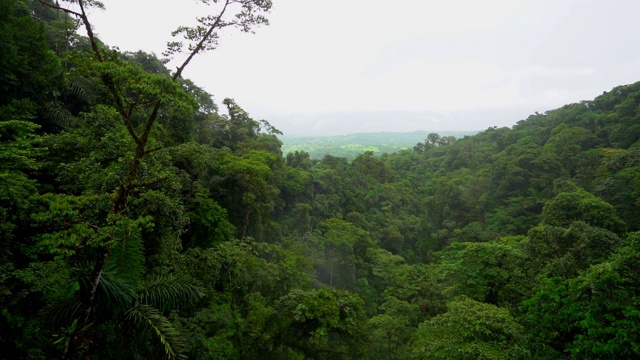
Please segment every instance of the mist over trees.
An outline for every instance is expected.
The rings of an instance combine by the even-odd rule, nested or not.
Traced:
[[[103,6],[94,0],[0,0],[0,331],[1,359],[494,359],[630,359],[640,355],[640,83],[616,87],[596,98],[531,116],[510,128],[493,128],[461,138],[431,134],[411,148],[377,156],[368,151],[352,159],[328,155],[316,160],[303,150],[282,154],[281,132],[266,121],[253,119],[241,106],[241,99],[218,101],[182,73],[194,56],[217,47],[221,31],[249,31],[266,24],[271,0],[209,0],[213,14],[202,17],[196,27],[180,27],[166,54],[182,61],[176,69],[167,69],[165,59],[143,52],[124,52],[94,36],[88,10]]]

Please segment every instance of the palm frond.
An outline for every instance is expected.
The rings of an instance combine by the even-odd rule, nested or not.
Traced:
[[[41,311],[41,315],[46,324],[47,324],[54,328],[68,325],[71,321],[79,315],[81,303],[78,299],[72,298],[54,302],[45,307]]]
[[[97,291],[97,304],[104,309],[105,308],[109,310],[113,313],[123,311],[132,305],[136,298],[135,288],[130,283],[109,271],[104,270]]]
[[[201,299],[204,295],[203,290],[196,281],[185,277],[181,277],[170,275],[164,276],[157,276],[150,279],[145,282],[144,290],[141,293],[139,298],[141,303],[153,306],[163,311],[179,308],[185,305],[191,304]]]
[[[148,351],[154,353],[154,358],[159,358],[158,354],[167,359],[186,359],[186,344],[184,339],[167,318],[162,315],[160,311],[146,304],[138,304],[126,312],[125,319],[131,326],[136,334],[137,341],[134,345],[138,346],[140,351]],[[157,342],[162,346],[156,346]],[[159,348],[163,351],[158,352]]]
[[[105,267],[112,274],[118,277],[137,289],[141,288],[143,275],[145,270],[145,259],[144,248],[139,229],[135,229],[126,236],[123,236],[121,240],[112,248],[109,256],[106,261]]]
[[[130,307],[134,302],[136,298],[135,288],[125,280],[121,278],[108,269],[105,269],[101,275],[97,289],[96,296],[96,306],[102,310],[96,312],[108,317],[111,314],[124,311]],[[80,287],[80,297],[86,296],[90,292],[93,285],[91,282],[90,276],[92,269],[92,264],[87,263],[83,263],[73,269]]]

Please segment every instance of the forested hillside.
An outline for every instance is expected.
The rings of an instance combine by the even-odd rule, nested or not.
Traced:
[[[193,81],[180,76],[193,56],[218,46],[218,31],[250,31],[265,23],[271,0],[218,1],[215,14],[203,17],[198,27],[180,29],[166,56],[186,55],[175,71],[154,54],[122,52],[113,44],[104,44],[91,32],[89,10],[101,6],[96,0],[0,0],[0,359],[20,359],[633,359],[640,355],[640,83],[618,87],[594,99],[531,116],[511,128],[492,128],[457,140],[432,134],[409,150],[378,156],[368,151],[351,160],[330,155],[315,161],[306,152],[281,153],[280,132],[266,121],[256,121],[232,98],[217,102]]]

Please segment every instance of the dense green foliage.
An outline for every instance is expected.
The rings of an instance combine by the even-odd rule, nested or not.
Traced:
[[[79,36],[75,26],[90,26],[85,10],[101,5],[94,0],[53,1],[0,0],[0,242],[0,359],[141,359],[145,358],[246,359],[629,359],[640,357],[640,83],[621,86],[594,99],[528,117],[511,128],[493,128],[458,139],[429,134],[412,148],[379,156],[367,151],[351,159],[328,155],[319,160],[300,150],[282,155],[279,131],[265,121],[256,121],[233,100],[225,98],[219,108],[208,93],[181,75],[189,59],[173,73],[154,54],[120,52],[101,43],[91,31]],[[234,27],[246,32],[265,22],[270,0],[219,1],[218,5],[241,5],[231,17],[211,16],[200,19],[201,28],[180,28],[186,42],[171,42],[167,56],[188,48],[192,55],[217,47],[217,31]]]

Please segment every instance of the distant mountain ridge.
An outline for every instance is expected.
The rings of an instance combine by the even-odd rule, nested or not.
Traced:
[[[351,159],[366,151],[371,151],[376,155],[380,155],[384,153],[393,153],[405,149],[410,149],[419,142],[424,142],[429,133],[436,133],[442,137],[451,136],[458,138],[476,134],[480,131],[413,131],[411,132],[382,132],[358,133],[345,135],[323,136],[292,136],[284,135],[279,137],[283,143],[282,150],[283,154],[298,151],[304,151],[310,154],[310,157],[314,159],[320,159],[327,155],[329,155]]]

